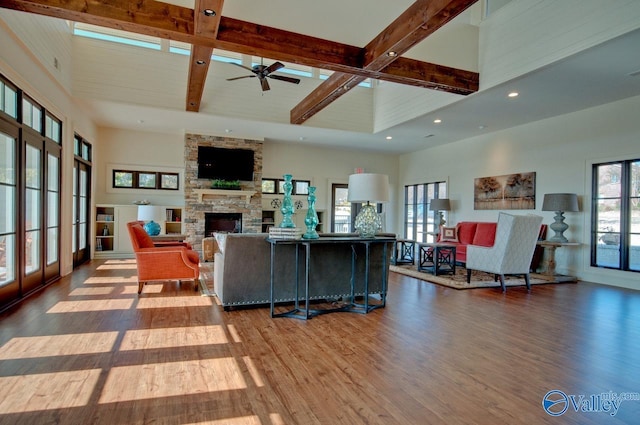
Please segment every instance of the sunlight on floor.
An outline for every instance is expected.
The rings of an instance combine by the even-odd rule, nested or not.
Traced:
[[[48,373],[4,377],[0,377],[0,411],[4,414],[67,408],[87,405],[93,393],[101,373],[101,369],[91,369],[66,372]]]
[[[245,416],[241,417],[228,418],[217,420],[202,422],[197,422],[185,424],[182,425],[263,425],[258,416]]]
[[[227,357],[228,358],[209,359],[117,367],[112,368],[109,372],[99,402],[99,404],[147,399],[213,392],[244,389],[247,387],[235,359]]]
[[[89,288],[77,288],[70,292],[68,296],[90,296],[109,295],[115,292],[118,289],[114,287],[91,287]],[[135,287],[133,288],[137,291]]]
[[[138,300],[137,308],[140,309],[163,308],[190,307],[204,306],[209,307],[212,305],[211,297],[200,297],[199,294],[194,291],[193,292],[199,296],[182,297],[178,296],[172,297],[167,297],[147,298],[143,297]],[[143,295],[145,294],[147,286],[146,284],[143,290]]]
[[[88,285],[99,284],[117,284],[119,285],[125,283],[132,283],[137,285],[137,277],[135,274],[134,276],[120,277],[115,277],[111,276],[107,277],[93,276],[86,279],[83,283]]]
[[[155,329],[127,330],[120,346],[120,351],[151,349],[175,347],[198,346],[213,344],[224,344],[229,343],[222,327],[218,325],[212,325],[208,326],[196,326]]]
[[[231,335],[231,337],[235,343],[240,343],[241,341],[241,339],[237,331],[236,327],[232,324],[228,324],[227,327],[228,330]]]
[[[13,338],[0,348],[0,360],[32,358],[55,356],[77,355],[95,353],[101,353],[108,352],[112,350],[120,332],[98,332],[96,333],[66,334],[62,335],[52,335],[28,337],[17,337]]]
[[[127,310],[131,308],[135,300],[133,299],[108,299],[104,300],[90,300],[68,301],[60,301],[46,312],[49,313],[71,313],[78,312],[101,311],[123,310]]]
[[[104,264],[102,265],[97,267],[96,270],[119,270],[117,269],[125,270],[123,269],[130,270],[137,270],[137,267],[135,263],[133,264],[120,264],[116,265]]]
[[[263,387],[264,383],[261,376],[260,376],[258,368],[255,365],[252,359],[248,356],[245,356],[242,358],[254,382],[257,387]]]

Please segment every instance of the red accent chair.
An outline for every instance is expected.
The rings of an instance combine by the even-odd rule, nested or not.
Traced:
[[[194,280],[194,290],[198,290],[199,280],[199,257],[198,253],[183,246],[169,246],[159,247],[155,246],[151,238],[138,222],[129,222],[127,226],[135,255],[138,273],[138,294],[140,294],[145,283],[149,281],[178,280]]]

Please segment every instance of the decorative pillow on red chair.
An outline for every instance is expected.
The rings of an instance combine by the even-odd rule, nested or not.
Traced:
[[[442,242],[453,242],[458,243],[459,241],[457,231],[457,227],[449,227],[441,226],[440,231],[440,237],[439,241]]]

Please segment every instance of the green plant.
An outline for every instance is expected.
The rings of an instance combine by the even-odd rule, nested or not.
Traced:
[[[240,181],[238,180],[233,180],[229,181],[221,179],[214,179],[216,180],[212,180],[211,187],[217,189],[240,189]]]

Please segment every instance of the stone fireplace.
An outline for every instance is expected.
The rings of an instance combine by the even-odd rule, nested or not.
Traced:
[[[215,232],[234,233],[242,233],[242,214],[236,213],[205,213],[205,230],[204,237],[211,237]]]
[[[219,220],[218,225],[226,226],[225,229],[216,229],[223,231],[237,231],[247,233],[257,233],[261,231],[262,213],[262,196],[261,192],[262,172],[262,142],[254,140],[192,134],[185,134],[185,204],[183,222],[184,230],[188,240],[198,252],[202,250],[202,239],[211,232],[206,226],[206,216],[210,214],[223,215],[233,215],[232,223],[224,223]],[[211,181],[207,179],[198,179],[198,146],[209,146],[233,149],[233,148],[250,149],[254,151],[254,180],[250,182],[241,182],[241,190],[211,190]],[[226,229],[232,225],[233,229]]]

